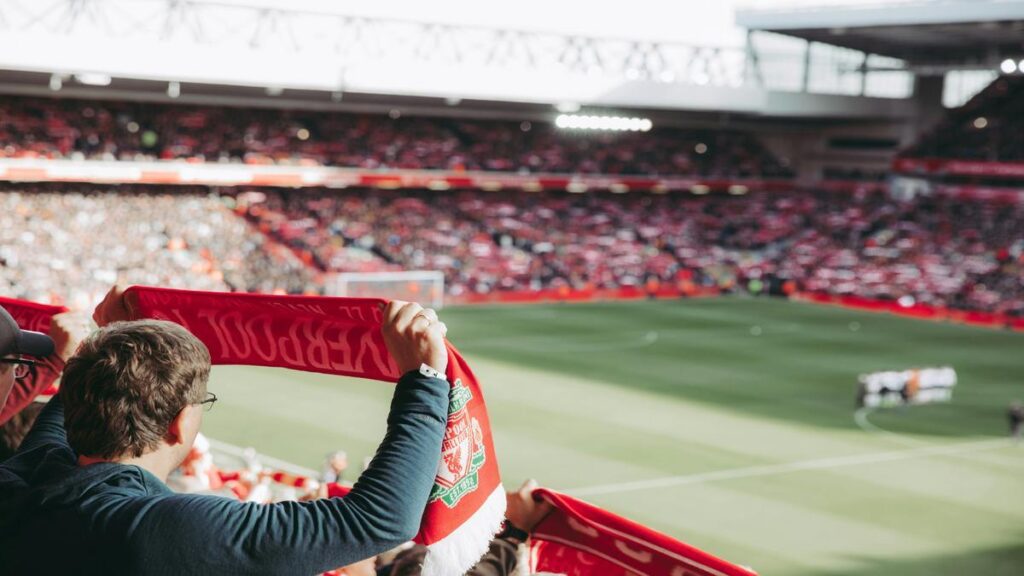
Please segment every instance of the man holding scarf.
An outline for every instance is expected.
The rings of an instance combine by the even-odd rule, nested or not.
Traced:
[[[246,504],[218,497],[172,493],[165,485],[166,476],[187,455],[201,424],[203,410],[217,399],[206,391],[211,358],[204,344],[177,324],[153,320],[120,322],[130,316],[121,289],[113,289],[93,316],[102,329],[86,339],[66,367],[59,396],[45,409],[17,454],[0,467],[0,556],[5,574],[315,574],[369,557],[409,540],[416,534],[437,470],[448,411],[449,385],[443,378],[448,359],[444,341],[446,328],[433,311],[408,302],[391,302],[383,312],[382,332],[388,351],[403,374],[395,388],[386,436],[370,466],[346,498],[262,505]],[[51,543],[59,541],[60,553],[54,553]]]

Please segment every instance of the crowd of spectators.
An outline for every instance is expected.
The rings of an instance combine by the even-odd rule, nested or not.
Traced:
[[[353,190],[248,190],[144,192],[79,189],[55,191],[23,190],[0,193],[0,292],[16,297],[88,307],[115,281],[196,289],[323,294],[325,273],[358,271],[441,270],[447,295],[456,297],[505,291],[594,290],[691,285],[715,290],[760,292],[786,284],[792,290],[905,301],[934,306],[1024,315],[1024,205],[936,196],[897,200],[884,193],[753,192],[743,195],[480,192]]]
[[[902,154],[906,156],[920,158],[950,158],[983,161],[996,161],[1011,162],[1024,160],[1024,139],[1020,138],[1024,131],[1024,76],[1001,76],[962,107],[950,111],[943,120],[913,147]]]
[[[841,193],[754,193],[737,197],[722,195],[637,195],[497,192],[464,192],[444,193],[352,190],[341,192],[304,191],[262,193],[238,204],[237,210],[325,271],[347,271],[355,260],[360,270],[435,269],[445,271],[447,292],[452,295],[565,287],[585,290],[689,282],[730,290],[786,282],[803,291],[859,296],[965,309],[1024,314],[1024,206],[937,196],[898,201],[881,192]]]
[[[11,297],[62,304],[89,310],[114,282],[209,290],[301,292],[312,284],[312,272],[288,250],[276,247],[232,212],[229,198],[193,191],[153,194],[130,191],[65,190],[45,192],[21,187],[0,192],[0,293]]]
[[[390,114],[362,114],[39,98],[4,96],[0,98],[0,157],[84,158],[114,160],[185,160],[195,162],[240,162],[259,164],[321,165],[373,169],[406,169],[481,170],[513,172],[686,176],[776,177],[790,174],[752,135],[738,131],[659,128],[643,133],[598,133],[556,129],[552,123],[409,117],[394,111]]]

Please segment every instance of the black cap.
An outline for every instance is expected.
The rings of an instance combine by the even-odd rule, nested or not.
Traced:
[[[13,318],[4,308],[0,307],[0,356],[15,354],[43,357],[51,355],[54,351],[54,341],[47,335],[33,331],[21,330]]]

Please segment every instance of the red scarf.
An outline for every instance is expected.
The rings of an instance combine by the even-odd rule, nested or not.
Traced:
[[[547,489],[534,491],[534,497],[546,500],[556,508],[533,531],[530,542],[530,572],[547,572],[572,576],[602,576],[612,574],[641,574],[649,576],[757,576],[753,570],[732,564],[663,534],[584,502]]]
[[[187,291],[135,286],[126,291],[126,301],[131,303],[133,319],[152,318],[172,321],[185,327],[208,346],[213,364],[270,366],[396,382],[400,375],[380,335],[382,299],[309,297]],[[443,453],[433,489],[415,541],[426,545],[429,551],[422,573],[427,576],[444,576],[464,573],[486,552],[491,536],[498,530],[504,514],[505,495],[501,484],[488,417],[478,382],[459,353],[449,344],[448,381],[452,383],[448,423]]]
[[[68,311],[66,307],[42,304],[34,302],[4,297],[0,297],[0,305],[13,317],[19,328],[48,334],[50,327],[52,316]]]

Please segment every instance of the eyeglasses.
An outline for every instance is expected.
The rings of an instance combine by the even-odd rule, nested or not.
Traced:
[[[15,379],[22,379],[30,373],[37,362],[34,360],[19,358],[0,358],[0,363],[14,364],[14,371]]]
[[[204,411],[209,412],[218,399],[216,395],[212,392],[208,392],[206,399],[195,404],[203,406]]]

